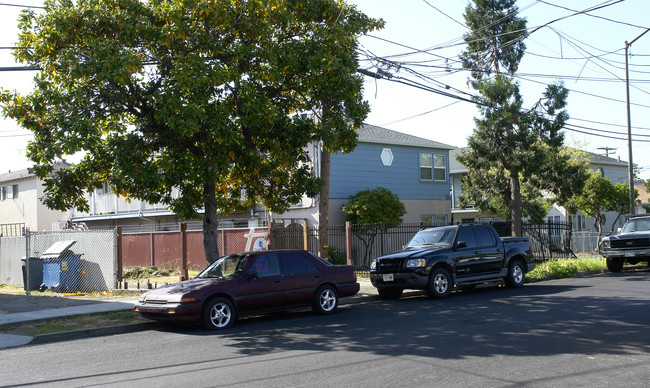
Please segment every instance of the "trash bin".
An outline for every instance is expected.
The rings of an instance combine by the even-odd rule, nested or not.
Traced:
[[[29,257],[29,291],[41,289],[40,288],[43,282],[43,264],[42,260],[38,257]],[[27,260],[24,256],[21,260],[22,262],[22,269],[24,289],[27,290],[28,288],[27,273]]]
[[[76,254],[69,249],[77,241],[73,240],[67,240],[58,242],[49,247],[41,256],[43,267],[43,285],[58,292],[63,291],[77,291],[79,287],[81,262],[81,254]]]

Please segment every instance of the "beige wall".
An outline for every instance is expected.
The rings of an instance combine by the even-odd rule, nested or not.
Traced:
[[[403,217],[403,222],[409,223],[420,222],[421,215],[447,215],[447,222],[451,221],[451,213],[449,200],[403,200],[406,209],[406,213]],[[329,221],[330,225],[340,225],[345,223],[345,213],[341,211],[341,206],[348,201],[346,199],[330,199],[330,216]]]
[[[2,185],[7,186],[18,184],[18,197],[7,199],[0,201],[0,223],[6,224],[15,223],[24,223],[26,228],[33,230],[51,230],[54,222],[67,220],[67,216],[70,212],[63,212],[49,209],[42,203],[40,199],[43,195],[43,186],[35,176],[25,179],[3,182]]]

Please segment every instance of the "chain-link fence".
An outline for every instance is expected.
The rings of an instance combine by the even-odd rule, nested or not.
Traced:
[[[117,269],[117,245],[116,234],[114,230],[102,231],[51,231],[27,232],[24,237],[0,237],[0,280],[2,284],[22,286],[26,291],[51,289],[56,292],[78,293],[109,291],[115,288]]]

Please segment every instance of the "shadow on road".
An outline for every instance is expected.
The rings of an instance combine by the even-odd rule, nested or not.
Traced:
[[[413,355],[448,359],[502,355],[539,356],[558,354],[626,354],[650,351],[650,304],[648,297],[614,298],[603,296],[581,296],[580,288],[589,287],[557,281],[532,284],[519,289],[496,287],[480,288],[473,291],[456,293],[446,300],[430,300],[420,293],[410,293],[400,300],[378,301],[341,306],[336,314],[329,316],[316,316],[308,310],[241,319],[227,332],[208,332],[193,326],[168,326],[165,330],[182,331],[191,336],[222,336],[228,339],[227,346],[235,348],[243,355],[256,355],[288,350],[321,351],[335,351],[339,350],[369,352],[387,356]],[[648,281],[647,274],[627,274],[628,281]]]

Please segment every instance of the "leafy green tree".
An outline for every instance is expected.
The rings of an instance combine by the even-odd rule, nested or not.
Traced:
[[[543,198],[544,193],[555,195],[559,198],[568,198],[574,190],[579,190],[581,181],[577,179],[570,185],[565,184],[564,174],[580,175],[580,167],[570,164],[570,157],[559,152],[564,140],[561,130],[569,116],[565,110],[568,91],[561,83],[549,85],[541,99],[529,109],[523,109],[523,99],[519,91],[519,85],[512,79],[525,52],[526,20],[518,17],[514,0],[475,0],[466,8],[464,16],[471,31],[464,36],[468,49],[461,54],[463,65],[471,71],[473,79],[471,84],[479,93],[475,100],[481,114],[481,118],[475,118],[475,129],[468,141],[469,148],[457,158],[468,168],[469,174],[462,184],[463,192],[462,204],[473,203],[479,211],[503,217],[513,222],[512,232],[519,237],[522,233],[522,217],[529,217],[536,221],[542,217],[549,203]]]
[[[348,202],[343,205],[342,209],[346,213],[346,220],[351,222],[353,226],[352,231],[363,241],[365,248],[365,255],[363,259],[363,264],[369,264],[370,250],[375,238],[379,232],[402,222],[402,217],[406,212],[405,206],[400,200],[398,196],[385,188],[379,187],[374,189],[362,190],[348,197]]]
[[[580,193],[576,193],[565,205],[569,212],[575,213],[579,210],[585,215],[594,218],[594,227],[598,234],[598,242],[603,234],[602,226],[605,221],[605,212],[616,211],[618,214],[612,225],[612,231],[621,215],[629,209],[629,188],[627,184],[623,183],[612,184],[608,177],[601,177],[598,173],[591,171],[590,175]],[[635,197],[638,196],[635,189]]]
[[[39,68],[33,93],[23,96],[3,89],[1,99],[5,113],[35,134],[27,153],[35,163],[35,173],[45,181],[44,203],[51,208],[89,210],[83,193],[108,183],[115,192],[124,197],[165,204],[187,220],[198,217],[203,208],[204,246],[208,262],[219,257],[217,242],[217,215],[262,205],[279,213],[306,194],[317,195],[321,182],[315,176],[304,146],[319,139],[329,151],[348,151],[356,147],[356,131],[370,109],[362,97],[362,78],[357,73],[357,36],[382,26],[382,22],[367,17],[354,7],[338,0],[269,0],[247,1],[171,0],[114,0],[96,1],[46,0],[43,13],[27,11],[21,15],[19,41],[14,55],[19,62]],[[60,158],[83,151],[83,159],[69,169],[53,173],[52,165]],[[314,111],[321,120],[308,120],[297,113]]]

